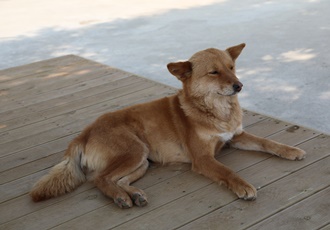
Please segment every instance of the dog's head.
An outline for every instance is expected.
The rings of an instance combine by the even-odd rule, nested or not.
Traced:
[[[204,97],[209,94],[213,96],[231,96],[241,91],[243,84],[238,79],[235,74],[235,61],[240,54],[245,45],[243,42],[242,44],[227,48],[225,51],[212,48],[200,51],[196,53],[187,61],[183,62],[169,63],[167,67],[170,73],[177,77],[183,84],[184,91],[191,96],[200,97]]]

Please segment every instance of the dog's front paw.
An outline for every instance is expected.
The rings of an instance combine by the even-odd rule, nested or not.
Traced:
[[[231,190],[241,199],[248,200],[255,200],[257,197],[257,191],[253,186],[248,183],[244,181],[237,183],[231,186]]]
[[[133,205],[131,199],[127,198],[129,199],[125,198],[119,197],[114,199],[114,203],[119,207],[123,209],[131,208]]]
[[[136,205],[140,207],[143,207],[147,205],[148,203],[147,199],[145,195],[146,194],[135,193],[132,195],[132,199],[135,204]]]
[[[306,152],[305,151],[298,148],[293,147],[290,147],[283,149],[279,154],[280,157],[291,160],[301,160],[305,158],[306,154]]]

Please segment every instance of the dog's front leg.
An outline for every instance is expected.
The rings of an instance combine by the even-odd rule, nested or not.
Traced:
[[[293,147],[260,137],[244,132],[240,133],[242,134],[236,135],[234,136],[230,142],[231,146],[235,148],[246,150],[252,150],[266,152],[286,159],[293,160],[300,160],[304,158],[306,154],[305,151],[295,147]]]
[[[224,184],[231,190],[240,198],[247,200],[254,200],[257,196],[257,192],[255,188],[244,180],[237,174],[233,171],[224,165],[219,162],[214,158],[210,156],[205,155],[200,157],[193,162],[193,171],[197,172],[203,175],[220,184]]]
[[[233,171],[215,159],[213,153],[215,149],[201,142],[194,140],[191,151],[192,159],[192,170],[207,177],[216,182],[220,184],[224,184],[231,190],[240,198],[247,200],[254,200],[257,196],[257,192],[255,188],[244,180],[237,174]]]

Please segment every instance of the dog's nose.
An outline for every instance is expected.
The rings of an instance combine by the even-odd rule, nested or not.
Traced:
[[[244,85],[240,82],[238,82],[234,84],[233,87],[234,91],[236,92],[240,92],[243,86]]]

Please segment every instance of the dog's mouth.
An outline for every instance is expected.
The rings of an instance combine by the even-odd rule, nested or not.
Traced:
[[[225,94],[218,92],[217,93],[218,95],[223,96],[233,96],[237,94],[239,92],[234,92],[236,91],[233,92],[229,94]]]
[[[231,90],[227,89],[229,90],[225,90],[224,94],[223,92],[219,92],[218,90],[217,94],[223,96],[231,96],[235,95],[241,91],[243,86],[244,85],[240,82],[236,83],[233,85]]]

